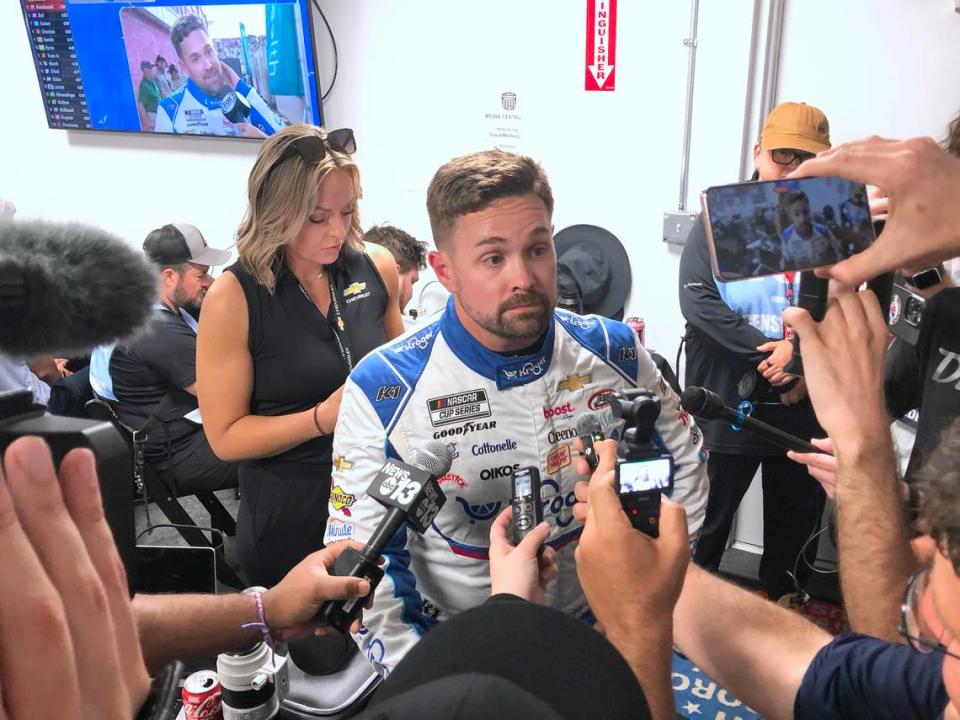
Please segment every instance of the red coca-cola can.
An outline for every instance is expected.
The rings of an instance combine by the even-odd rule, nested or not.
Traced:
[[[634,330],[638,337],[641,345],[645,347],[645,322],[642,317],[634,316],[625,319],[625,323]]]
[[[211,670],[203,670],[191,674],[184,683],[182,694],[183,706],[186,720],[223,720],[221,697],[222,688],[217,673]]]

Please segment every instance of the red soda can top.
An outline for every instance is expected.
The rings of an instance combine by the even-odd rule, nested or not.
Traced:
[[[182,694],[183,705],[186,720],[223,720],[221,700],[221,685],[217,672],[210,670],[203,670],[191,674],[184,683]]]
[[[635,316],[624,319],[624,323],[633,329],[638,336],[641,345],[645,346],[645,322],[642,317]]]

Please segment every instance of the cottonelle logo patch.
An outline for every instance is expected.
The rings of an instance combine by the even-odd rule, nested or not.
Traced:
[[[348,509],[356,502],[356,496],[344,491],[339,485],[335,485],[331,488],[330,497],[330,502],[333,507],[347,516],[351,516],[351,511]]]
[[[572,374],[557,383],[556,390],[558,391],[568,391],[573,392],[583,387],[588,383],[592,381],[592,374],[580,375]]]
[[[587,405],[590,410],[595,412],[604,409],[610,405],[610,397],[617,391],[613,388],[603,388],[592,393],[587,401]]]
[[[436,427],[471,419],[491,416],[491,410],[486,391],[481,388],[426,400],[430,416],[431,424]]]

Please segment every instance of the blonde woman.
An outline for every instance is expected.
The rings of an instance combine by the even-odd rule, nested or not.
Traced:
[[[224,460],[240,461],[241,498],[237,534],[240,565],[249,582],[269,586],[278,582],[299,560],[322,546],[330,489],[332,436],[344,383],[351,368],[366,353],[402,332],[396,264],[388,250],[371,244],[364,247],[356,205],[361,195],[359,172],[351,157],[356,147],[352,131],[298,125],[284,129],[264,142],[248,180],[248,208],[237,236],[238,261],[218,278],[205,298],[197,345],[197,376],[200,406],[207,436],[216,454]]]

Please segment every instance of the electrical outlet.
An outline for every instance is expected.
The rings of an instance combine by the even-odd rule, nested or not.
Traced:
[[[685,245],[688,237],[696,223],[700,221],[700,214],[678,211],[667,211],[664,213],[663,232],[663,241],[669,244],[681,245]]]

